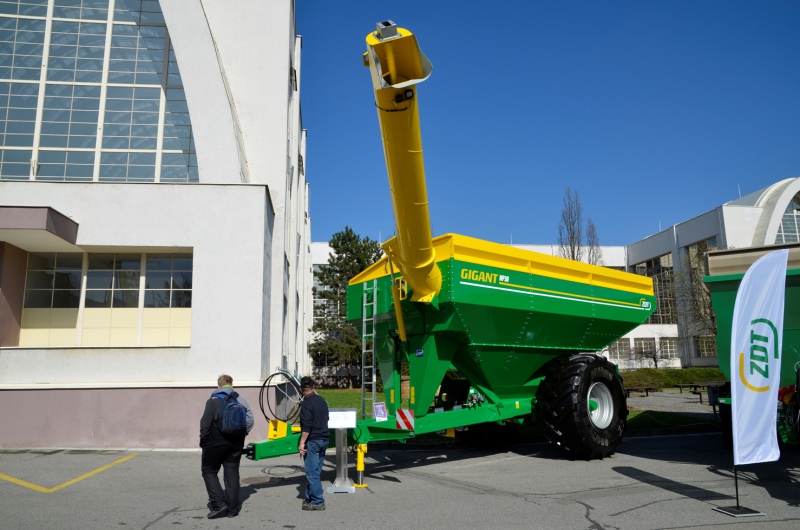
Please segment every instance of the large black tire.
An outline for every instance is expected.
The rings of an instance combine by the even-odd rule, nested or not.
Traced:
[[[595,354],[579,354],[563,359],[556,359],[548,366],[544,381],[540,384],[537,395],[539,419],[543,422],[546,437],[570,458],[581,459],[603,458],[614,453],[617,446],[621,442],[628,415],[627,405],[621,377],[617,373],[614,365],[603,357]]]

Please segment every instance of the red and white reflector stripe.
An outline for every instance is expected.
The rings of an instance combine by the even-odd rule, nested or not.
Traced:
[[[396,409],[396,428],[401,430],[405,430],[414,431],[414,411],[407,409]]]

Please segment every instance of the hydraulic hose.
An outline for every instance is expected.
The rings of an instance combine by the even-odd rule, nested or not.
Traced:
[[[259,406],[262,413],[268,423],[270,419],[276,419],[288,423],[294,423],[299,414],[299,409],[302,398],[299,381],[291,372],[281,368],[276,368],[276,372],[270,375],[263,383],[259,394]],[[277,411],[270,399],[270,392],[266,390],[268,386],[273,386],[275,390],[275,397],[281,395],[293,405],[286,412],[282,417]],[[279,378],[281,379],[273,384],[274,378]],[[271,418],[267,415],[267,411],[271,414]]]

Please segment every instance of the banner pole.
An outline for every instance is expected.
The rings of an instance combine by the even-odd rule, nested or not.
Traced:
[[[760,516],[765,514],[740,506],[738,486],[738,466],[762,462],[772,462],[779,459],[780,451],[776,434],[777,416],[776,400],[778,396],[781,376],[781,342],[784,332],[784,318],[788,257],[789,249],[781,249],[764,254],[748,268],[742,278],[736,294],[731,325],[729,371],[731,384],[732,426],[734,457],[734,476],[736,495],[736,507],[719,507],[713,509],[735,517]],[[745,370],[746,358],[749,365],[749,375]]]

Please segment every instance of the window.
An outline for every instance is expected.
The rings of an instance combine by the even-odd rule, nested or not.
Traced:
[[[651,357],[655,355],[656,351],[656,346],[654,338],[634,338],[634,349],[636,354],[642,356],[647,357]]]
[[[706,335],[704,336],[698,336],[694,337],[696,349],[696,353],[698,357],[717,357],[715,336],[711,335]]]
[[[678,337],[670,337],[668,338],[659,338],[659,345],[662,358],[667,359],[672,359],[679,358],[678,347]]]
[[[192,295],[192,273],[193,263],[191,254],[147,254],[145,277],[145,294],[144,307],[152,308],[185,307],[191,307]]]
[[[46,21],[39,19],[22,18],[30,15],[21,4],[18,18],[0,18],[0,27],[2,42],[0,46],[0,55],[2,59],[0,66],[0,78],[5,79],[39,81],[41,71]],[[4,5],[2,11],[13,10],[15,6]]]
[[[140,268],[141,254],[89,254],[85,302],[87,308],[115,307],[120,308],[138,308],[139,302],[139,288],[141,272]]]
[[[157,182],[186,183],[199,181],[197,161],[186,99],[175,53],[157,0],[118,0],[114,3],[113,22],[109,33],[109,0],[54,0],[50,34],[46,34],[48,0],[0,1],[0,75],[0,179],[59,181]],[[38,119],[42,125],[38,142],[33,142]],[[104,81],[108,87],[105,98],[100,96]],[[45,77],[44,89],[39,91],[39,79]],[[41,59],[46,51],[49,58],[45,65]],[[36,117],[39,104],[42,108],[41,117]]]
[[[90,253],[29,253],[19,346],[185,346],[191,344],[192,285],[193,257],[192,253]]]
[[[608,349],[609,353],[609,359],[615,361],[620,361],[629,360],[631,354],[630,343],[630,339],[626,338],[623,338],[609,345]]]
[[[36,111],[39,89],[38,84],[0,82],[0,139],[6,153],[4,157],[3,177],[16,177],[23,176],[27,179],[30,173],[30,158],[36,119]],[[4,60],[5,56],[0,55],[0,62]],[[27,157],[18,156],[25,153]],[[5,20],[0,18],[0,24]]]
[[[80,300],[82,263],[83,255],[79,253],[29,253],[23,308],[78,308]]]

